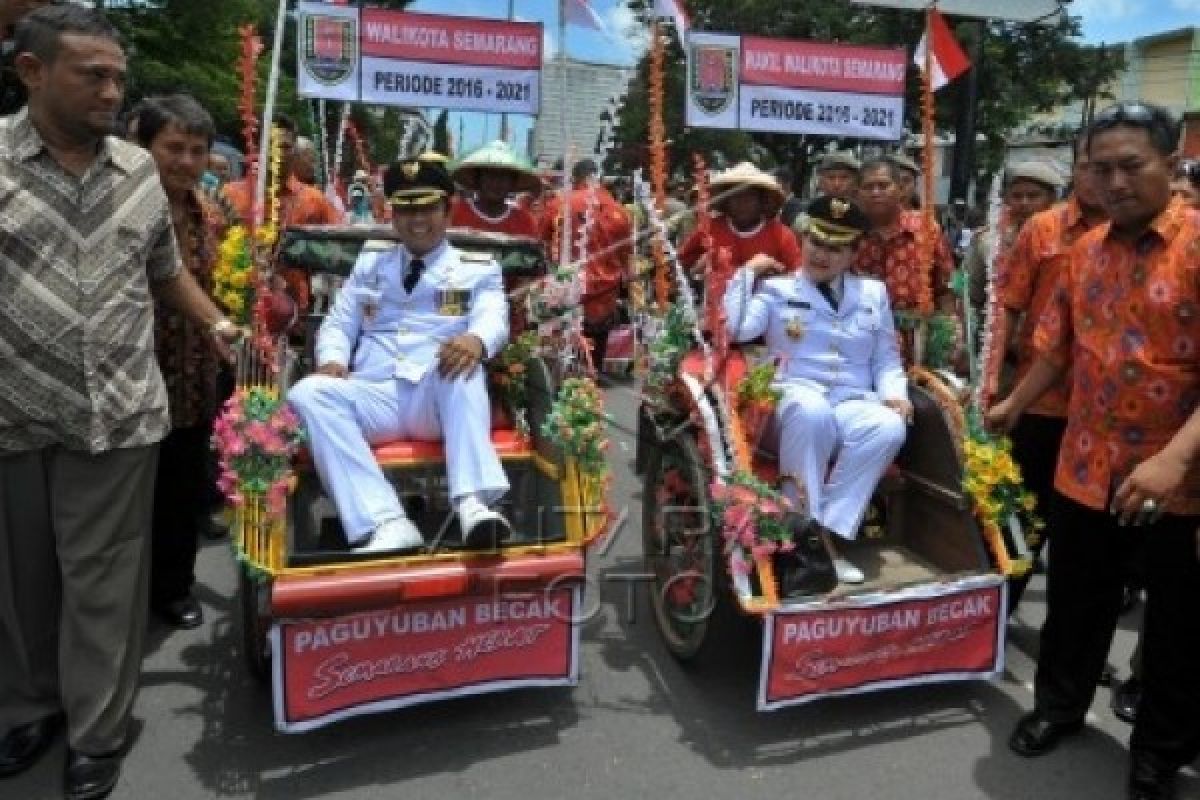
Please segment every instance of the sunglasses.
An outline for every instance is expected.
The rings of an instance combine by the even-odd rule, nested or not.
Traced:
[[[1092,121],[1093,126],[1105,127],[1124,122],[1132,123],[1138,125],[1147,125],[1151,124],[1161,117],[1161,112],[1144,104],[1136,103],[1132,104],[1118,104],[1110,106],[1095,115]]]

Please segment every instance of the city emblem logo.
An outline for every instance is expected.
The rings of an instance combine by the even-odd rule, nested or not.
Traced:
[[[316,81],[327,86],[333,86],[343,82],[352,75],[358,59],[358,40],[357,19],[350,17],[326,16],[318,14],[309,14],[304,17],[302,48],[302,59],[305,71]]]
[[[691,51],[692,74],[689,88],[695,105],[708,114],[719,114],[728,108],[733,100],[737,89],[735,70],[737,51],[735,47],[706,44],[695,44]]]

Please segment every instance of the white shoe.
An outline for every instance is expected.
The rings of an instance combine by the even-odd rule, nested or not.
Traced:
[[[423,538],[418,528],[406,517],[399,517],[385,522],[378,526],[369,538],[362,544],[353,548],[354,553],[376,553],[415,548],[424,544]]]
[[[511,532],[511,527],[503,515],[488,508],[476,496],[468,496],[459,502],[457,511],[464,545],[472,549],[495,549],[501,541],[506,540]]]
[[[839,583],[852,584],[861,584],[866,580],[863,571],[847,560],[839,557],[834,559],[834,566]]]

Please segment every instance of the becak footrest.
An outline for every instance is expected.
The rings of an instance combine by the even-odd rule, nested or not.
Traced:
[[[374,445],[372,451],[376,460],[382,467],[399,467],[444,462],[446,457],[442,441],[398,440]],[[531,459],[535,452],[533,442],[512,428],[492,430],[490,438],[498,456],[503,460],[522,460]],[[297,466],[312,467],[311,453],[304,448],[296,455]]]

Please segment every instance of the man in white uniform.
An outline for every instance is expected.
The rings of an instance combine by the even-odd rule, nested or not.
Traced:
[[[845,273],[855,258],[856,244],[869,225],[861,211],[848,200],[824,195],[810,204],[801,273],[774,277],[770,266],[742,268],[730,283],[725,299],[730,333],[739,342],[765,336],[770,355],[780,363],[776,386],[784,392],[777,411],[780,434],[779,457],[786,495],[827,530],[845,539],[855,539],[864,513],[878,481],[902,445],[912,413],[885,286],[882,282]],[[838,577],[843,583],[862,583],[864,574],[846,559],[834,556]]]
[[[406,516],[395,491],[370,452],[370,444],[398,439],[444,440],[450,494],[468,547],[493,546],[509,527],[501,515],[487,508],[508,490],[507,479],[490,439],[490,412],[482,360],[496,355],[508,337],[508,312],[499,266],[489,257],[460,252],[447,243],[445,234],[454,186],[442,163],[427,159],[413,159],[392,165],[384,175],[384,187],[402,244],[388,250],[363,252],[319,333],[316,348],[317,372],[293,386],[287,399],[306,424],[317,471],[338,509],[347,539],[357,552],[377,552],[416,547],[424,543],[420,532]]]

